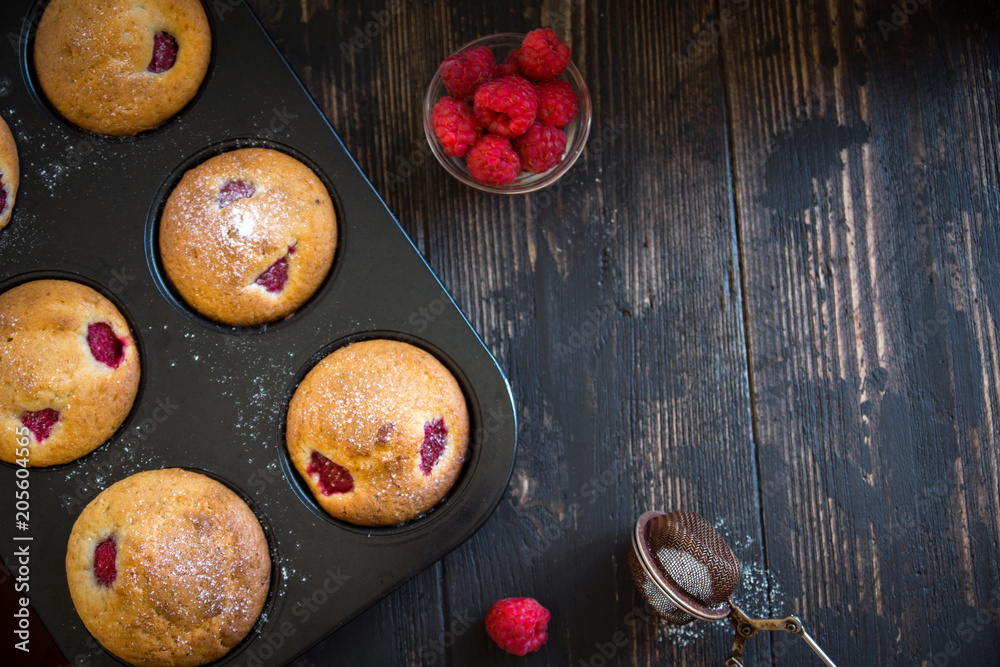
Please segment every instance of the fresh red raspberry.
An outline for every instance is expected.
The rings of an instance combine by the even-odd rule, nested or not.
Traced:
[[[541,173],[557,165],[562,159],[566,148],[567,138],[563,131],[554,127],[544,126],[536,122],[526,133],[513,139],[512,144],[514,149],[520,158],[523,169],[534,173]]]
[[[317,451],[313,450],[307,470],[308,475],[317,474],[318,482],[322,494],[328,496],[337,493],[346,493],[352,491],[354,487],[353,477],[347,469],[337,464]]]
[[[41,443],[49,437],[53,429],[60,419],[60,413],[50,408],[47,408],[40,411],[34,412],[29,411],[22,414],[20,420],[23,426],[28,429],[34,435],[36,442]]]
[[[176,61],[176,56],[178,49],[177,43],[173,36],[165,32],[158,32],[154,38],[154,45],[152,58],[147,68],[150,73],[162,73],[172,68]]]
[[[498,601],[489,611],[485,620],[487,633],[503,650],[514,655],[523,656],[530,652],[537,651],[548,640],[547,625],[551,617],[550,612],[532,598],[510,598]]]
[[[561,80],[557,80],[540,84],[536,88],[538,95],[538,111],[536,120],[545,126],[563,127],[569,124],[577,115],[579,108],[578,98],[572,87],[568,82]]]
[[[116,542],[113,537],[108,537],[97,545],[95,549],[93,570],[95,577],[102,586],[109,587],[114,583],[117,577],[116,560],[117,551]]]
[[[242,181],[231,181],[224,184],[220,189],[220,196],[218,200],[219,208],[224,208],[238,200],[252,197],[255,192],[255,188],[252,184]]]
[[[508,139],[496,135],[488,134],[471,148],[466,157],[467,165],[470,174],[478,181],[485,184],[497,186],[512,182],[520,173],[521,169],[520,160]]]
[[[446,155],[454,157],[464,157],[468,151],[482,135],[482,131],[477,122],[471,107],[463,102],[447,96],[440,99],[435,105],[432,112],[432,123],[437,137]]]
[[[443,61],[439,69],[444,84],[451,96],[461,100],[472,96],[480,85],[493,79],[496,73],[496,66],[494,54],[488,47],[480,46],[470,48],[458,54],[451,56]]]
[[[562,42],[552,29],[537,29],[527,34],[522,43],[519,59],[519,65],[524,76],[535,81],[544,81],[554,79],[563,73],[569,64],[572,52],[569,46]]]
[[[106,322],[96,322],[88,325],[87,341],[93,357],[99,362],[104,364],[113,369],[119,366],[124,356],[123,343],[115,334],[110,324]]]
[[[431,471],[445,449],[448,430],[442,418],[439,418],[424,425],[424,432],[425,436],[420,451],[421,459],[420,468],[425,476],[430,475]]]
[[[516,76],[507,76],[482,85],[475,93],[474,111],[477,121],[490,132],[502,137],[511,138],[525,132],[534,120],[537,112],[537,93],[533,85],[524,78]]]
[[[519,66],[520,49],[515,49],[510,51],[502,64],[498,65],[496,77],[509,76],[523,76]]]

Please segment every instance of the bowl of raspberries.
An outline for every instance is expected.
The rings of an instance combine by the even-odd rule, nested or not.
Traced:
[[[571,60],[571,49],[550,29],[538,29],[527,34],[505,33],[483,37],[466,44],[442,62],[429,87],[424,102],[424,131],[434,154],[443,167],[462,182],[484,191],[501,194],[525,194],[551,185],[571,167],[583,151],[590,130],[591,110],[588,88]]]

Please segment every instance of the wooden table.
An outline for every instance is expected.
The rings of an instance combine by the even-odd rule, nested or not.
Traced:
[[[555,0],[484,3],[437,0],[248,0],[386,202],[507,371],[520,412],[519,452],[509,491],[492,519],[474,538],[305,654],[295,665],[567,665],[723,665],[733,634],[727,622],[673,628],[657,622],[631,584],[626,560],[631,525],[647,509],[688,509],[704,514],[730,542],[745,567],[737,601],[753,614],[797,615],[838,665],[998,665],[1000,655],[1000,4],[911,0],[879,3],[767,1]],[[433,160],[422,135],[422,95],[439,62],[461,43],[495,32],[523,32],[551,26],[572,48],[593,100],[594,127],[586,154],[555,187],[529,196],[492,197],[460,185]],[[535,596],[553,612],[547,646],[524,659],[505,655],[486,637],[482,619],[494,600],[511,596]],[[745,657],[748,666],[820,664],[799,640],[783,634],[752,639]]]
[[[838,665],[995,665],[1000,663],[1000,157],[1000,11],[997,4],[910,0],[885,4],[781,0],[718,2],[556,0],[485,3],[411,0],[251,0],[250,4],[376,187],[508,373],[520,412],[519,454],[508,493],[495,515],[477,536],[299,659],[305,665],[723,665],[732,635],[728,623],[665,630],[645,611],[628,575],[629,529],[644,510],[684,508],[703,513],[730,539],[747,572],[736,599],[754,613],[797,614]],[[422,95],[438,63],[456,47],[483,34],[530,29],[551,26],[571,47],[593,97],[594,129],[586,154],[555,188],[528,196],[491,197],[457,183],[436,163],[425,146],[421,122]],[[533,595],[552,611],[549,642],[541,652],[519,660],[501,653],[486,636],[481,621],[495,599]],[[819,665],[800,641],[787,635],[752,639],[747,665]]]

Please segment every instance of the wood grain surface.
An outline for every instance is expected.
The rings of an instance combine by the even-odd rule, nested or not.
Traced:
[[[301,657],[297,665],[722,665],[732,636],[728,623],[668,629],[649,615],[629,580],[626,558],[630,525],[646,509],[689,509],[703,513],[731,541],[746,570],[737,601],[756,614],[797,614],[838,665],[995,665],[1000,663],[1000,455],[1000,158],[1000,14],[995,3],[716,0],[705,2],[559,0],[486,3],[437,0],[250,0],[251,6],[366,173],[509,375],[520,412],[519,452],[510,489],[495,516],[473,539]],[[454,48],[481,35],[551,26],[574,50],[574,59],[590,86],[595,120],[586,155],[554,188],[527,196],[496,197],[462,186],[435,163],[422,136],[422,100],[434,69]],[[553,612],[548,645],[526,659],[506,656],[486,637],[481,620],[495,599],[535,596]],[[759,636],[749,643],[747,665],[820,664],[797,638]]]

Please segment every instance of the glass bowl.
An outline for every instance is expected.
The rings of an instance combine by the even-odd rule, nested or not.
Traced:
[[[464,158],[447,156],[438,141],[431,118],[433,107],[437,101],[448,94],[439,72],[435,72],[426,93],[423,111],[424,133],[433,153],[439,162],[449,173],[460,181],[474,188],[491,193],[512,195],[529,193],[546,187],[554,183],[571,168],[583,151],[590,131],[592,109],[588,90],[582,76],[571,61],[565,72],[558,78],[566,81],[571,85],[579,100],[579,112],[572,122],[563,129],[567,136],[567,147],[562,161],[550,170],[537,174],[525,171],[509,184],[498,186],[487,185],[479,182],[470,175]],[[459,53],[471,47],[485,46],[491,49],[498,63],[502,63],[510,51],[520,47],[526,35],[514,33],[500,33],[479,38],[464,45],[453,53]]]

